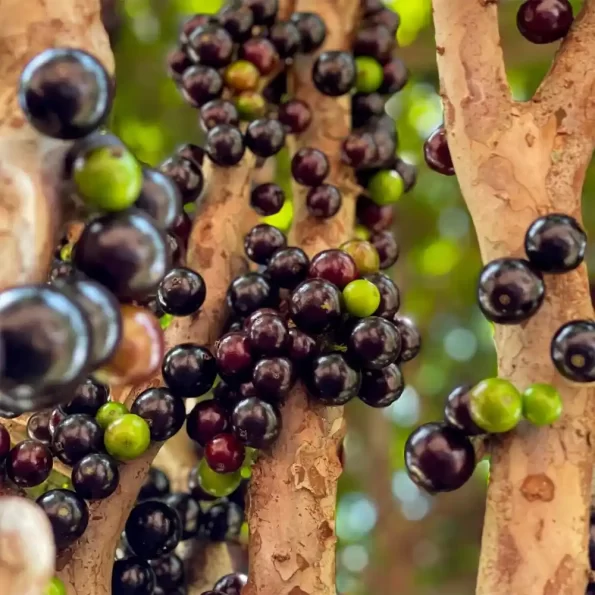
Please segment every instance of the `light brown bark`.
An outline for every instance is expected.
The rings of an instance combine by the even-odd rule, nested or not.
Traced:
[[[512,102],[507,84],[499,41],[496,3],[464,0],[433,0],[437,53],[449,145],[461,190],[473,218],[484,263],[500,256],[522,256],[525,231],[534,219],[549,212],[564,212],[581,220],[580,201],[585,171],[593,152],[595,113],[592,92],[595,75],[591,66],[595,57],[595,5],[589,0],[557,58],[555,64],[533,101],[523,104]],[[551,382],[560,390],[564,401],[564,415],[557,424],[540,429],[523,424],[516,430],[494,442],[477,591],[481,595],[584,595],[588,568],[586,551],[593,455],[590,436],[595,418],[595,396],[592,388],[568,383],[554,369],[549,354],[550,340],[559,327],[569,320],[593,317],[585,266],[571,273],[546,277],[546,299],[540,311],[524,325],[497,326],[496,339],[499,374],[513,381],[521,390],[533,382]]]
[[[249,553],[250,575],[245,595],[335,595],[335,515],[337,484],[341,471],[338,451],[345,433],[342,407],[326,408],[310,403],[302,385],[298,383],[289,396],[282,412],[283,427],[278,441],[270,451],[263,452],[255,466],[250,484],[248,518],[250,529]],[[302,189],[294,195],[294,224],[289,244],[300,246],[311,256],[323,250],[337,246],[350,238],[353,227],[356,187],[351,170],[340,163],[340,143],[350,130],[349,97],[331,98],[321,95],[312,84],[311,69],[315,57],[298,57],[290,75],[293,79],[294,95],[308,103],[313,109],[313,121],[307,131],[296,139],[295,145],[316,147],[325,152],[331,163],[329,182],[337,185],[343,193],[343,204],[339,213],[329,221],[319,222],[308,216],[304,202],[305,194]],[[356,16],[359,3],[355,0],[340,2],[333,0],[296,0],[293,10],[319,13],[327,25],[327,38],[323,49],[349,49],[351,34],[357,22]],[[291,2],[281,7],[286,14],[291,12]]]

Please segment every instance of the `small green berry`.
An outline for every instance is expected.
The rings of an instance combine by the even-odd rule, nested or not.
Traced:
[[[53,577],[45,589],[44,595],[66,595],[66,588],[64,584],[58,577]]]
[[[357,224],[354,229],[354,237],[361,240],[368,241],[371,236],[371,233],[369,229],[364,226],[360,224]]]
[[[121,145],[112,145],[95,149],[80,157],[75,161],[73,171],[74,179],[78,192],[87,204],[91,207],[109,211],[118,211],[127,209],[135,202],[139,195],[143,181],[141,165],[130,151]]]
[[[357,239],[353,239],[341,244],[340,249],[350,255],[354,261],[361,276],[378,272],[380,267],[380,258],[377,249],[368,241]]]
[[[238,111],[241,120],[250,121],[264,116],[267,104],[263,96],[257,92],[253,91],[244,91],[235,98],[235,105]]]
[[[69,262],[72,260],[73,244],[71,243],[66,243],[60,250],[60,259],[65,262]]]
[[[104,438],[104,443],[107,453],[122,461],[135,459],[142,455],[148,448],[150,444],[150,428],[146,421],[138,415],[128,413],[118,418],[109,425],[105,431]]]
[[[356,279],[345,286],[342,292],[346,308],[349,314],[356,317],[363,318],[372,315],[378,308],[380,304],[381,296],[377,287],[367,279]]]
[[[227,67],[224,74],[224,79],[227,86],[237,92],[246,91],[251,91],[257,88],[260,78],[260,72],[254,64],[246,60],[238,60]]]
[[[520,393],[512,383],[507,380],[499,378],[491,378],[482,381],[473,388],[470,393],[470,411],[473,421],[482,429],[490,433],[501,433],[510,431],[518,424],[522,416],[522,398]]]
[[[381,170],[372,177],[368,184],[367,188],[371,199],[377,204],[381,206],[395,204],[403,194],[405,187],[403,179],[396,170]]]
[[[379,62],[373,58],[368,56],[360,56],[355,59],[356,69],[356,81],[355,86],[357,91],[368,94],[377,91],[382,84],[384,77],[384,73],[383,68]]]
[[[226,497],[235,491],[239,486],[242,480],[241,469],[231,473],[218,473],[209,467],[204,457],[199,463],[198,474],[198,482],[203,491],[214,497]]]
[[[164,315],[160,317],[159,322],[162,330],[166,330],[170,325],[173,321],[173,315],[169,314],[164,314]]]
[[[526,419],[532,423],[539,426],[544,425],[549,425],[556,421],[561,416],[562,410],[562,400],[560,395],[556,388],[549,384],[541,383],[536,383],[529,386],[522,394],[523,402],[523,413]]]
[[[97,412],[95,418],[100,427],[105,431],[110,424],[117,419],[129,413],[128,408],[122,403],[110,401],[101,406]]]

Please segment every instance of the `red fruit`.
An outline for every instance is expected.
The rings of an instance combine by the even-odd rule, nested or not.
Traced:
[[[220,434],[207,443],[205,449],[205,457],[207,462],[212,469],[219,473],[230,473],[239,469],[242,465],[245,454],[245,446],[232,434]]]

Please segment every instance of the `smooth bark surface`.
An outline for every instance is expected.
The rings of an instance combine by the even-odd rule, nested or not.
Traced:
[[[550,212],[563,212],[581,220],[580,203],[584,175],[593,151],[595,112],[592,96],[595,17],[592,1],[578,19],[534,101],[523,104],[512,102],[506,79],[499,40],[496,3],[464,0],[433,0],[437,53],[449,145],[461,190],[473,218],[484,263],[503,256],[523,257],[524,233],[535,218]],[[593,455],[590,433],[595,419],[595,396],[592,388],[567,382],[555,371],[549,353],[551,338],[561,325],[571,320],[593,317],[585,266],[560,276],[546,276],[546,299],[540,311],[525,324],[496,327],[499,375],[511,380],[521,391],[534,382],[553,383],[560,391],[564,401],[564,415],[553,427],[538,428],[525,424],[494,442],[477,591],[481,595],[584,595],[588,571],[587,540]]]

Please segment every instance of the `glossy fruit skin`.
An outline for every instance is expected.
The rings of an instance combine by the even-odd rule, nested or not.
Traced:
[[[330,170],[330,166],[326,155],[317,149],[309,148],[305,147],[298,150],[294,155],[291,162],[291,169],[292,175],[296,182],[305,186],[315,187],[320,185],[328,175]]]
[[[288,357],[297,368],[301,369],[311,363],[316,356],[319,355],[319,348],[315,339],[304,332],[296,328],[290,328],[289,333]]]
[[[360,195],[357,200],[357,216],[358,222],[373,232],[379,232],[391,227],[394,216],[394,209],[389,205],[379,205],[372,201],[365,195]]]
[[[549,384],[539,383],[535,383],[526,388],[522,393],[523,405],[523,416],[530,422],[535,425],[550,425],[559,419],[562,413],[563,405],[561,397],[556,388]]]
[[[112,593],[120,595],[153,595],[156,584],[155,575],[148,562],[136,557],[129,558],[115,561],[112,573]]]
[[[392,59],[383,66],[383,81],[378,91],[384,95],[392,95],[402,90],[408,81],[409,73],[405,64],[399,57],[392,57]]]
[[[385,230],[380,232],[372,234],[369,240],[371,244],[375,247],[379,255],[380,261],[380,269],[383,270],[387,269],[394,265],[398,259],[400,253],[400,249],[392,232]]]
[[[306,199],[306,204],[309,214],[316,218],[325,219],[330,218],[337,214],[341,207],[342,203],[342,197],[340,191],[336,186],[329,184],[324,184],[309,189]]]
[[[247,6],[230,6],[222,9],[218,15],[220,23],[228,31],[235,43],[240,43],[250,39],[252,28],[254,24],[254,17],[252,12]]]
[[[349,240],[340,246],[340,250],[347,253],[352,258],[356,265],[358,271],[360,275],[365,275],[379,272],[380,260],[377,249],[368,241],[356,239],[357,240]]]
[[[186,429],[189,437],[203,447],[216,436],[226,432],[230,426],[227,412],[224,407],[214,400],[208,400],[196,404],[187,417]]]
[[[264,38],[253,38],[248,40],[240,47],[239,56],[241,59],[249,61],[257,67],[261,75],[266,76],[272,73],[279,61],[279,57],[275,48],[269,40]]]
[[[365,279],[358,279],[351,282],[344,288],[342,293],[346,310],[352,316],[363,318],[373,315],[380,305],[380,293],[378,289],[372,282]]]
[[[539,309],[543,302],[545,294],[545,286],[541,274],[532,267],[529,262],[521,259],[507,258],[501,258],[489,262],[482,270],[478,284],[478,303],[485,317],[490,321],[501,324],[518,324],[533,316]]]
[[[25,440],[18,443],[11,449],[6,458],[6,473],[10,480],[18,486],[25,488],[33,487],[41,484],[47,479],[53,467],[52,453],[47,446],[39,442],[32,440]]]
[[[107,452],[118,460],[126,461],[135,459],[142,455],[149,448],[150,442],[150,428],[146,421],[136,414],[126,414],[113,421],[107,428],[104,435],[104,445]]]
[[[532,223],[525,236],[525,249],[528,259],[535,268],[545,273],[564,273],[575,269],[583,262],[587,243],[587,237],[585,232],[574,218],[563,214],[551,214],[539,218]]]
[[[455,175],[455,171],[447,141],[445,127],[438,127],[430,136],[424,144],[424,157],[426,162],[429,167],[438,173],[449,176]]]
[[[227,292],[227,299],[230,306],[234,313],[239,316],[247,316],[260,308],[273,306],[277,301],[278,297],[276,292],[272,287],[268,280],[262,275],[258,273],[248,273],[234,279]]]
[[[291,20],[298,30],[301,37],[301,51],[304,53],[311,53],[320,48],[325,41],[327,32],[324,20],[317,13],[301,12],[296,12],[291,15]]]
[[[226,595],[240,595],[243,588],[247,583],[248,579],[247,575],[238,572],[230,574],[224,576],[215,583],[214,588],[215,591],[220,591]]]
[[[242,0],[242,5],[248,7],[252,11],[254,18],[254,25],[269,25],[273,23],[277,15],[278,9],[278,0]]]
[[[344,139],[341,148],[341,161],[345,164],[355,169],[364,169],[369,168],[376,164],[379,160],[379,151],[373,135],[364,131],[357,131],[350,134]]]
[[[95,218],[86,225],[76,245],[73,257],[73,262],[77,268],[91,278],[105,286],[121,300],[141,300],[156,290],[159,283],[170,267],[170,263],[164,237],[149,215],[137,209],[130,209],[121,213],[103,215]]]
[[[283,59],[291,58],[301,49],[302,43],[302,38],[299,30],[293,22],[289,21],[278,21],[269,28],[269,39],[275,47],[280,57]]]
[[[365,278],[376,286],[380,294],[380,303],[373,315],[382,317],[392,321],[394,324],[394,317],[399,309],[400,305],[400,293],[399,289],[389,276],[382,273],[376,273],[371,275],[367,275]],[[403,360],[403,354],[406,348],[404,336],[402,339],[402,345],[401,360]]]
[[[358,92],[367,93],[372,93],[378,90],[382,84],[384,75],[382,65],[372,57],[366,56],[359,56],[355,59],[356,69],[356,79],[355,86]]]
[[[209,157],[214,163],[223,167],[230,167],[240,163],[245,151],[244,139],[240,130],[236,127],[230,125],[222,124],[213,128],[208,132],[205,146]]]
[[[203,278],[198,272],[186,267],[177,267],[166,273],[159,286],[157,294],[157,299],[164,312],[176,316],[188,316],[197,312],[203,304],[206,297],[207,288]]]
[[[372,23],[383,26],[390,31],[390,33],[395,37],[400,23],[400,15],[387,7],[383,7],[382,9],[371,15],[369,15],[366,21]]]
[[[257,395],[262,399],[276,403],[282,402],[284,400],[292,386],[294,378],[294,374],[293,367],[289,359],[282,357],[270,357],[261,359],[255,366],[253,372],[252,381]]]
[[[591,382],[595,380],[595,323],[588,320],[575,320],[561,326],[552,339],[550,350],[551,358],[559,373],[570,380],[576,382]]]
[[[224,86],[224,82],[222,76],[216,69],[202,65],[193,65],[185,70],[182,75],[180,83],[183,96],[186,101],[191,105],[195,107],[199,107],[221,96]]]
[[[264,119],[252,121],[247,127],[245,135],[245,142],[247,147],[258,157],[267,158],[277,154],[283,147],[285,143],[285,131],[283,126],[278,120]]]
[[[89,519],[89,513],[87,505],[81,497],[71,490],[55,489],[46,492],[37,499],[36,503],[44,510],[52,526],[56,546],[59,551],[63,550],[72,544],[83,535],[88,525]]]
[[[215,360],[212,353],[206,348],[193,343],[182,343],[169,350],[163,359],[162,370],[164,381],[173,395],[183,398],[197,397],[205,394],[212,388],[217,372]]]
[[[82,458],[73,466],[72,475],[72,484],[74,489],[78,495],[86,500],[101,500],[106,498],[113,494],[118,486],[119,482],[119,472],[117,464],[112,458],[105,454],[101,453],[94,453],[86,455]]]
[[[166,474],[161,470],[155,467],[151,466],[140,490],[138,498],[139,501],[149,499],[157,499],[166,496],[170,491],[170,483]]]
[[[171,227],[181,212],[182,198],[177,186],[173,180],[162,172],[152,168],[144,167],[142,171],[142,186],[135,204],[137,208],[146,212],[152,217],[157,225],[162,229],[167,229]]]
[[[313,66],[312,75],[314,84],[320,93],[334,97],[340,96],[348,93],[354,87],[356,80],[356,67],[354,59],[350,53],[342,51],[327,51],[320,54]]]
[[[402,374],[398,366],[393,363],[379,370],[364,370],[362,373],[362,383],[358,395],[363,402],[372,407],[379,408],[387,407],[399,399],[403,392],[405,386]]]
[[[460,488],[471,476],[475,467],[475,452],[469,439],[458,429],[439,423],[428,423],[417,428],[409,437],[405,446],[405,464],[410,478],[419,486],[431,493],[453,491]]]
[[[340,289],[344,289],[347,285],[358,278],[358,272],[356,264],[349,254],[337,249],[329,249],[318,253],[312,260],[308,272],[309,277],[314,278],[321,278],[335,285]]]
[[[381,369],[397,360],[400,354],[402,345],[400,333],[392,323],[380,317],[370,316],[359,321],[353,328],[349,336],[347,354],[352,364],[368,369]]]
[[[400,315],[394,315],[391,320],[399,332],[401,339],[401,350],[399,358],[399,362],[406,362],[411,360],[416,357],[421,349],[422,343],[420,332],[417,327],[411,319]]]
[[[196,28],[192,32],[188,37],[187,50],[191,58],[197,63],[218,69],[228,65],[231,62],[233,54],[233,40],[230,34],[222,27],[216,24],[209,23]]]
[[[387,170],[381,170],[372,177],[367,186],[367,189],[370,195],[371,200],[380,206],[387,205],[392,205],[398,202],[404,192],[405,187],[404,182],[399,173],[395,170],[385,169]]]
[[[409,192],[415,185],[417,181],[417,169],[414,165],[407,162],[397,157],[393,165],[395,169],[401,176],[404,182],[405,186],[405,193]]]
[[[213,542],[234,541],[240,535],[241,527],[244,517],[243,509],[234,502],[223,500],[209,507],[204,514],[201,529],[201,537],[209,541]],[[233,496],[239,491],[238,489]]]
[[[352,46],[353,52],[355,56],[368,56],[373,58],[383,64],[391,59],[393,50],[395,46],[395,41],[394,37],[387,28],[381,25],[376,25],[369,23],[365,26],[360,28],[355,35]]]
[[[566,0],[529,0],[520,5],[517,15],[517,26],[521,34],[532,43],[541,44],[551,43],[563,38],[568,33],[573,21],[573,12],[571,4]]]
[[[352,129],[357,129],[367,125],[384,114],[385,112],[384,108],[386,101],[384,97],[378,93],[367,94],[361,93],[356,93],[351,96],[352,114]]]
[[[505,379],[497,378],[490,378],[481,382],[471,389],[470,396],[470,411],[472,419],[477,426],[490,433],[501,433],[510,431],[518,424],[522,417],[522,400],[521,395],[514,385]]]
[[[297,99],[291,99],[280,105],[278,115],[279,120],[286,128],[288,133],[295,134],[299,134],[303,132],[310,126],[312,119],[312,112],[308,104],[301,100]]]
[[[155,574],[158,587],[162,588],[165,593],[169,593],[173,590],[184,586],[185,582],[184,562],[175,554],[169,554],[155,560],[150,560],[150,565]]]
[[[126,539],[136,555],[144,559],[154,559],[170,552],[174,549],[180,540],[182,533],[182,524],[178,515],[172,507],[162,502],[154,500],[138,503],[131,512],[125,526]]]
[[[208,464],[204,457],[191,472],[189,479],[189,487],[193,495],[202,500],[206,500],[216,498],[222,498],[230,495],[239,487],[242,481],[242,476],[239,470],[232,473],[221,474],[214,471]]]
[[[129,413],[129,412],[125,404],[117,402],[108,402],[100,407],[95,416],[97,422],[104,431],[108,427],[111,422],[125,414]]]
[[[249,259],[259,264],[267,264],[270,259],[275,252],[287,246],[287,237],[277,228],[268,224],[263,223],[253,227],[244,238],[244,246],[245,252]]]
[[[274,356],[284,354],[287,348],[289,339],[289,331],[286,323],[279,315],[275,314],[263,313],[250,322],[246,329],[251,351],[257,356]]]
[[[239,402],[233,410],[232,417],[232,425],[234,434],[247,446],[259,449],[268,448],[277,438],[281,430],[281,416],[277,409],[272,405],[256,397],[250,397]]]
[[[184,49],[176,48],[174,50],[170,51],[167,57],[168,74],[174,81],[179,82],[185,70],[195,65]]]
[[[74,396],[70,402],[62,406],[63,410],[69,415],[74,413],[83,414],[94,416],[98,411],[101,406],[107,403],[109,395],[109,387],[91,377],[76,387],[74,392]]]
[[[257,186],[252,189],[250,200],[250,205],[259,215],[264,216],[272,215],[280,211],[285,200],[285,194],[281,187],[273,183],[265,183]]]
[[[31,411],[55,405],[65,398],[63,394],[54,394],[52,389],[61,388],[80,377],[89,361],[91,345],[90,328],[88,321],[82,310],[69,298],[56,288],[48,285],[28,285],[6,289],[0,293],[0,338],[2,342],[4,364],[0,374],[1,403],[3,408],[16,412]]]
[[[183,425],[186,417],[185,405],[181,398],[175,396],[165,388],[158,387],[147,389],[137,396],[131,408],[131,413],[135,414],[144,419],[148,424],[150,428],[151,441],[165,441],[177,433]]]
[[[310,262],[306,254],[302,249],[295,247],[289,247],[275,252],[268,262],[267,272],[273,284],[277,287],[288,289],[293,289],[306,278]]]
[[[253,364],[253,359],[248,338],[245,332],[232,332],[226,334],[216,343],[215,350],[215,357],[219,374],[225,381],[236,385],[249,379],[251,375]]]
[[[226,69],[224,75],[226,86],[236,93],[244,91],[253,91],[257,89],[260,81],[260,73],[257,67],[251,62],[247,60],[237,60],[229,65]]]
[[[241,468],[244,458],[245,452],[244,445],[232,434],[220,434],[216,436],[207,443],[205,447],[205,458],[210,467],[215,471],[219,473],[233,473]]]
[[[124,304],[121,308],[123,323],[122,338],[114,355],[96,374],[104,381],[111,385],[133,384],[146,379],[156,372],[163,357],[164,347],[164,337],[159,321],[148,309]]]
[[[465,435],[470,436],[480,435],[486,433],[472,419],[470,411],[470,393],[473,387],[470,385],[464,384],[456,387],[451,391],[447,397],[445,405],[444,416],[446,423],[462,431]]]
[[[18,95],[20,107],[33,127],[46,136],[62,139],[76,139],[84,137],[100,126],[105,120],[111,108],[112,94],[112,84],[108,73],[95,57],[80,49],[62,48],[50,48],[36,55],[25,67],[20,77]]]
[[[28,438],[38,441],[46,445],[50,445],[52,438],[49,428],[51,410],[42,410],[31,415],[27,421],[26,429]],[[0,423],[0,461],[3,460],[10,450],[10,435],[7,429]]]
[[[80,414],[67,415],[68,416],[57,425],[53,435],[52,445],[52,449],[58,459],[68,465],[72,465],[88,454],[100,452],[103,446],[103,431],[94,418],[88,415]]]
[[[337,353],[326,354],[315,359],[309,372],[304,379],[309,395],[315,400],[329,406],[336,406],[343,405],[358,395],[362,380],[360,372],[351,367],[343,356]]]
[[[186,204],[193,202],[200,196],[205,184],[204,175],[200,165],[188,156],[181,154],[177,154],[163,161],[159,166],[159,170],[172,180],[175,184],[181,196],[182,202]]]
[[[184,21],[181,27],[179,38],[179,42],[180,46],[185,47],[188,43],[190,35],[196,30],[201,28],[205,25],[212,24],[217,24],[217,15],[198,13]]]
[[[191,495],[181,492],[177,492],[166,495],[162,500],[174,509],[180,518],[182,530],[182,534],[181,539],[182,541],[196,537],[201,524],[202,511],[197,501]]]
[[[203,105],[200,110],[200,123],[202,128],[205,132],[213,128],[218,125],[222,124],[234,126],[239,126],[239,114],[237,108],[231,101],[220,99],[215,99]]]
[[[67,595],[65,586],[63,582],[57,577],[53,577],[48,585],[44,591],[43,595]]]
[[[340,322],[342,314],[341,294],[337,287],[324,279],[309,279],[297,286],[290,298],[290,311],[292,320],[300,330],[308,333],[319,334],[337,326]]]

